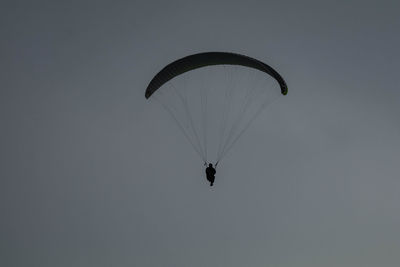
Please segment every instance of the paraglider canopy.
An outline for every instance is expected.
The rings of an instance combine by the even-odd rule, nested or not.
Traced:
[[[277,80],[280,86],[282,95],[287,95],[287,85],[281,75],[268,65],[258,60],[247,56],[234,53],[222,52],[206,52],[188,56],[175,61],[169,64],[165,67],[152,79],[145,92],[145,97],[148,98],[158,89],[164,84],[175,77],[186,72],[202,67],[216,65],[239,65],[257,69],[270,75]]]

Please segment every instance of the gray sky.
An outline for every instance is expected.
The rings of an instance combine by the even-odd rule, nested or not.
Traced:
[[[0,87],[0,266],[264,266],[387,267],[400,265],[400,156],[399,91],[400,3],[395,1],[147,1],[3,1],[0,11],[1,34]],[[227,156],[218,170],[216,186],[212,190],[205,181],[202,163],[176,126],[160,106],[145,100],[144,91],[152,76],[169,62],[189,54],[204,51],[228,51],[246,54],[271,64],[286,78],[290,93],[259,117]]]

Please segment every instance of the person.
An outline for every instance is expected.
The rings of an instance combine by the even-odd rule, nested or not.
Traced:
[[[216,171],[215,168],[214,168],[212,163],[209,163],[209,164],[205,171],[206,173],[207,179],[210,183],[210,186],[214,186],[213,185],[215,178]]]

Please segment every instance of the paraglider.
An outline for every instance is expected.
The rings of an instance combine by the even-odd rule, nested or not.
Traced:
[[[216,169],[214,168],[212,163],[209,163],[209,165],[206,169],[206,171],[205,169],[207,179],[210,183],[210,187],[211,185],[212,187],[215,180]]]
[[[167,65],[153,77],[146,89],[145,94],[146,99],[156,99],[171,116],[184,135],[203,162],[216,162],[215,166],[222,160],[258,115],[270,104],[281,95],[286,95],[288,90],[286,83],[280,74],[270,66],[256,59],[240,54],[225,52],[205,52],[184,57]],[[213,186],[216,172],[213,164],[209,163],[206,172],[207,179]]]

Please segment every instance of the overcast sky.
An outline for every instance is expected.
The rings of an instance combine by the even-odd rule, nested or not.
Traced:
[[[400,104],[399,66],[400,62],[400,5],[398,1],[173,1],[3,1],[0,10],[0,266],[61,266],[190,266],[359,267],[397,267],[400,263]],[[278,69],[288,83],[289,93],[260,115],[218,167],[216,185],[211,189],[205,180],[202,162],[172,120],[158,104],[144,100],[144,91],[152,77],[165,65],[183,56],[203,51],[227,51],[245,54],[264,61]]]

